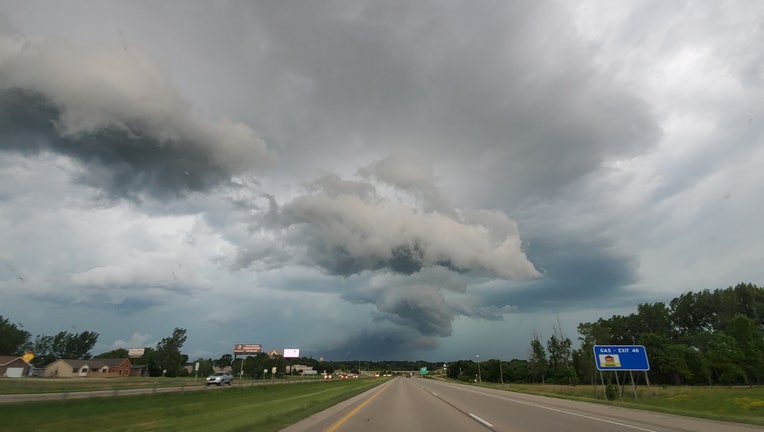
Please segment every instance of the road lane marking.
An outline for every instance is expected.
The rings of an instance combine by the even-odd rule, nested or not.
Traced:
[[[592,416],[546,406],[532,403],[510,398],[508,398],[481,392],[473,391],[474,392],[482,395],[518,403],[527,405],[548,410],[571,415],[620,426],[634,429],[646,432],[657,432],[657,431],[614,421]]]
[[[430,393],[436,398],[454,409],[459,412],[470,417],[489,429],[494,430],[494,426],[490,423],[486,421],[472,413],[468,413],[449,401],[440,396],[436,393],[432,391],[417,383],[415,383],[418,387],[425,391]]]
[[[495,427],[490,423],[488,422],[476,415],[472,413],[467,414],[475,420],[489,428],[493,429]]]
[[[386,385],[376,393],[353,410],[325,431],[328,432],[334,432],[338,428],[346,421],[354,415],[369,403],[386,389],[389,385]]]

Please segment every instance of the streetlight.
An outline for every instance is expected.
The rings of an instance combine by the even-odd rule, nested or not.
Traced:
[[[478,382],[481,382],[481,378],[480,365],[479,355],[476,355],[478,368]]]

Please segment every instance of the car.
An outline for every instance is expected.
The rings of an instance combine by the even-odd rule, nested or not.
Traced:
[[[221,386],[222,384],[226,384],[231,385],[233,380],[233,375],[229,372],[216,372],[206,378],[206,384],[207,386],[215,384],[216,385]]]

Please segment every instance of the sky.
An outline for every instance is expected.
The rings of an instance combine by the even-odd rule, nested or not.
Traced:
[[[100,334],[92,353],[154,345],[177,327],[188,330],[183,352],[191,358],[218,358],[238,343],[261,344],[264,350],[299,348],[304,356],[334,360],[430,360],[527,358],[533,333],[545,341],[557,324],[575,342],[577,324],[634,312],[639,303],[667,302],[685,292],[729,287],[741,282],[764,284],[764,169],[764,3],[757,1],[358,1],[78,1],[0,0],[0,314],[35,335],[94,330]]]

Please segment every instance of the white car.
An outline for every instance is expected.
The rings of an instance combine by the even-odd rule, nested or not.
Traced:
[[[225,384],[232,385],[233,376],[230,372],[217,372],[206,378],[206,384],[207,386],[215,384],[215,385],[222,386],[220,385]]]

